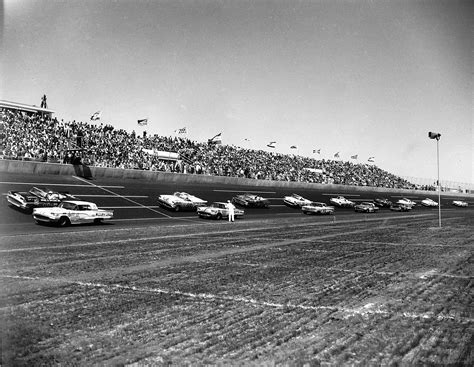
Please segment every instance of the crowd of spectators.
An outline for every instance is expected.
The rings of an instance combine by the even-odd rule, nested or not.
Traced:
[[[172,172],[190,174],[201,174],[221,176],[244,177],[254,179],[294,181],[331,184],[413,189],[417,186],[374,165],[362,164],[332,160],[318,160],[306,157],[273,153],[260,150],[244,149],[236,146],[204,143],[192,141],[186,138],[142,135],[115,128],[110,125],[87,123],[74,121],[68,122],[35,114],[29,115],[21,112],[2,109],[0,115],[2,122],[0,134],[0,155],[7,159],[37,160],[45,162],[64,163],[79,163],[94,166]],[[167,159],[158,152],[176,152],[179,159]]]

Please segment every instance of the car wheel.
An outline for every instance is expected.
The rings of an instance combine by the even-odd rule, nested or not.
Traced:
[[[181,208],[180,206],[176,206],[174,210],[176,211],[174,212],[178,212],[182,209]]]
[[[58,222],[58,225],[61,227],[65,227],[70,225],[70,221],[69,218],[65,217],[61,217]]]
[[[99,218],[95,218],[97,219],[94,219],[94,224],[101,224],[103,223],[103,219]]]
[[[222,214],[220,213],[218,213],[216,217],[217,220],[221,220],[222,218]]]

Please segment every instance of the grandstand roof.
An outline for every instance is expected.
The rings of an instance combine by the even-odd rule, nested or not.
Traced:
[[[0,100],[0,108],[11,109],[22,111],[30,113],[45,114],[52,115],[56,111],[45,108],[20,103],[7,101],[3,100]]]

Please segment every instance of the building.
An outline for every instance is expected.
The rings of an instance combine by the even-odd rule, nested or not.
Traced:
[[[2,100],[0,100],[0,108],[3,109],[22,112],[28,115],[33,115],[38,114],[47,117],[51,117],[56,112],[47,108],[38,107],[33,105],[29,105],[21,103],[13,102]]]

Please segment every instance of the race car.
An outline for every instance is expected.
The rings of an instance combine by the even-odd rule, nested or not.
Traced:
[[[468,203],[464,201],[460,200],[455,200],[451,203],[455,206],[462,207],[467,207],[468,205]]]
[[[241,194],[243,195],[238,195],[232,198],[232,202],[235,204],[240,205],[245,207],[260,208],[268,208],[269,206],[269,201],[263,197],[252,194]]]
[[[393,211],[405,212],[408,211],[412,210],[412,206],[405,204],[395,203],[390,206],[390,210]]]
[[[384,207],[389,208],[392,204],[393,203],[389,200],[385,198],[375,198],[374,200],[374,204],[379,207]]]
[[[57,207],[33,208],[33,217],[36,223],[47,223],[56,224],[62,227],[72,224],[85,223],[100,223],[104,220],[113,218],[113,210],[107,210],[99,209],[95,203],[75,200],[68,200],[60,203]]]
[[[157,199],[160,206],[177,212],[182,210],[186,210],[191,211],[196,209],[196,205],[191,201],[175,195],[162,194]]]
[[[330,203],[336,206],[341,207],[352,207],[356,204],[355,203],[347,199],[343,196],[338,196],[330,199]]]
[[[334,214],[335,208],[332,206],[328,206],[327,204],[320,202],[312,202],[310,203],[302,206],[302,213],[305,214]]]
[[[301,208],[302,206],[311,204],[311,200],[305,198],[297,194],[293,194],[289,196],[285,196],[283,199],[284,203],[289,206],[295,208]]]
[[[362,202],[360,203],[355,205],[354,208],[355,212],[375,213],[376,212],[380,209],[373,203],[371,202]]]
[[[228,203],[222,202],[215,202],[208,206],[204,206],[198,207],[197,212],[198,216],[202,218],[210,218],[219,220],[223,218],[228,218],[229,214]],[[238,208],[234,208],[234,217],[236,218],[243,217],[244,213],[244,210]]]
[[[59,205],[62,201],[67,199],[72,200],[77,199],[71,194],[64,192],[59,192],[37,188],[38,187],[33,187],[30,191],[26,192],[18,191],[9,191],[7,194],[7,200],[9,204],[18,208],[26,211],[30,211],[36,207],[53,207]]]
[[[435,201],[429,198],[427,198],[423,200],[422,199],[421,203],[423,206],[430,207],[437,207],[438,205],[439,204]]]
[[[184,200],[192,202],[195,207],[201,206],[205,206],[207,203],[207,201],[197,197],[191,194],[184,192],[176,192],[172,195],[174,195]]]
[[[402,198],[397,201],[397,204],[400,204],[410,206],[412,209],[415,205],[416,207],[416,202],[413,201],[407,198]]]

